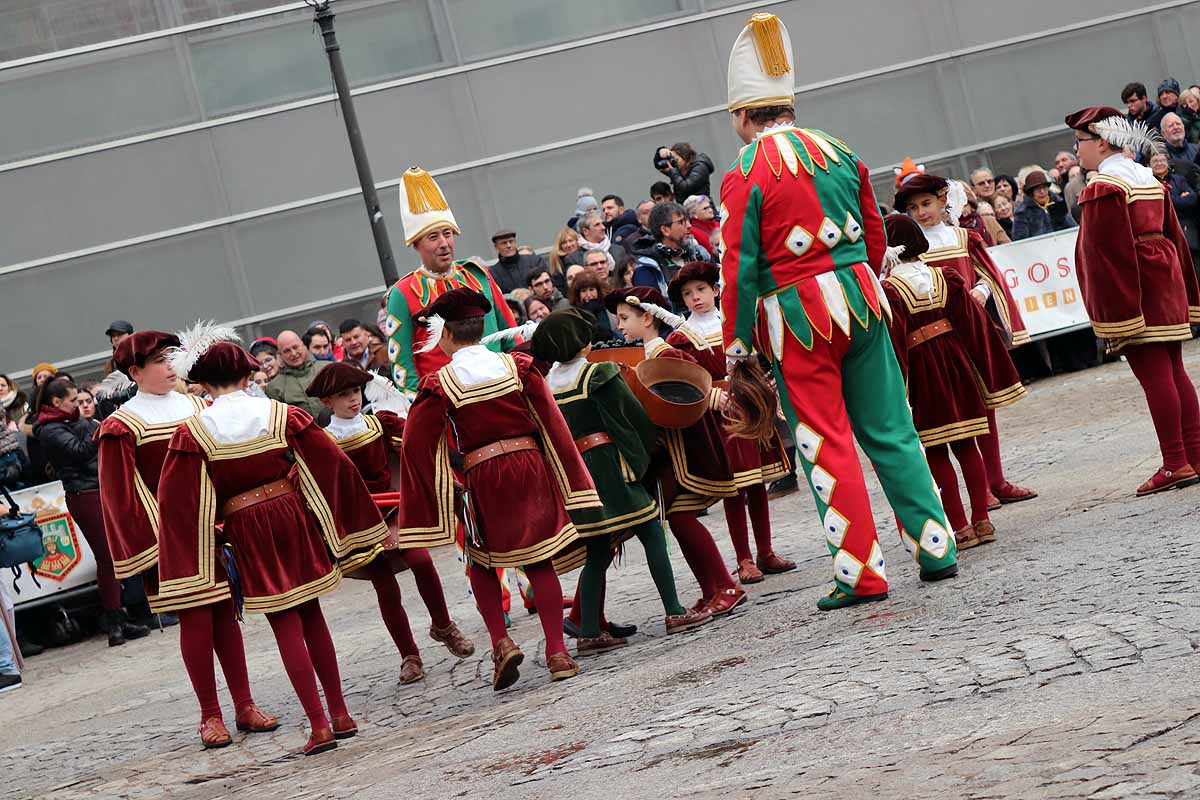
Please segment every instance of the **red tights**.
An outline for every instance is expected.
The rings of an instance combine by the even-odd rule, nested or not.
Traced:
[[[400,586],[387,559],[379,557],[360,569],[362,575],[370,580],[376,593],[381,616],[387,629],[403,658],[412,655],[419,656],[419,650],[415,642],[407,615],[403,606]]]
[[[988,485],[994,488],[1002,487],[1006,482],[1001,462],[995,410],[988,410],[987,415],[989,430],[987,434],[976,437],[977,447],[986,468],[986,474]]]
[[[685,560],[700,586],[703,599],[707,601],[713,599],[719,591],[736,588],[731,575],[725,568],[720,552],[715,543],[711,534],[699,520],[693,511],[670,513],[667,518],[671,532],[678,542]]]
[[[267,618],[273,630],[285,669],[313,730],[328,728],[329,724],[317,688],[318,678],[323,689],[332,717],[348,715],[341,687],[339,670],[333,643],[317,598],[283,611],[268,613]]]
[[[226,600],[219,603],[180,610],[178,614],[180,622],[180,647],[184,665],[200,705],[201,721],[215,717],[222,717],[217,691],[213,659],[215,650],[237,711],[253,703],[250,688],[242,638],[231,600]]]
[[[555,602],[552,598],[562,598],[562,589],[556,573],[549,559],[522,567],[532,586],[534,596],[538,601],[538,614],[546,641],[546,656],[567,652],[563,636],[563,623],[561,599]],[[470,564],[469,579],[479,610],[489,634],[493,648],[504,638],[508,636],[505,624],[500,582],[496,570],[484,567],[478,564]]]
[[[438,571],[427,549],[421,548],[403,550],[404,559],[412,572],[417,589],[430,615],[432,624],[441,630],[451,625],[451,617],[446,602],[444,592]]]
[[[1184,367],[1180,342],[1165,342],[1131,346],[1124,351],[1130,367],[1143,389],[1158,439],[1165,469],[1174,471],[1188,464],[1195,466],[1200,465],[1200,409],[1195,388]]]
[[[948,452],[952,450],[960,466],[971,504],[971,523],[988,520],[988,474],[976,444],[976,439],[964,439],[945,444],[937,445],[926,448],[926,455],[930,470],[939,488],[943,506],[952,529],[956,532],[967,527],[968,523],[960,495],[958,478]]]
[[[772,552],[770,517],[766,485],[757,484],[743,490],[735,497],[723,499],[725,515],[738,563],[752,559],[749,543],[749,536],[746,519],[748,506],[750,522],[753,531],[758,557],[763,557]]]

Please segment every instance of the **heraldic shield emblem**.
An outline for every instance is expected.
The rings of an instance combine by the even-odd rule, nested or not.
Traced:
[[[61,513],[38,518],[37,522],[42,532],[45,555],[35,564],[36,576],[60,582],[66,578],[82,559],[78,538],[78,533],[69,514]]]

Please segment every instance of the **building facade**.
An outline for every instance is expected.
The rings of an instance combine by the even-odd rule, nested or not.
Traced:
[[[1094,103],[1118,105],[1121,86],[1136,79],[1152,88],[1167,74],[1194,83],[1200,56],[1184,31],[1200,30],[1200,2],[977,0],[735,2],[705,0],[337,0],[337,28],[401,273],[414,267],[413,253],[402,246],[396,185],[406,167],[416,163],[436,173],[464,230],[458,253],[491,258],[490,233],[501,227],[516,228],[523,244],[546,247],[570,214],[579,185],[638,202],[660,176],[650,163],[654,148],[688,140],[723,169],[738,149],[724,108],[727,49],[751,12],[770,11],[784,18],[795,41],[798,121],[846,139],[872,167],[883,198],[890,197],[891,168],[908,154],[934,171],[964,176],[981,163],[1014,173],[1021,164],[1048,161],[1071,141],[1061,122],[1064,111]],[[234,321],[250,335],[353,315],[371,318],[384,288],[319,36],[305,3],[272,0],[13,0],[0,13],[0,227],[0,371],[23,377],[35,361],[49,360],[85,374],[107,356],[103,330],[116,317],[141,327],[179,327],[198,317]]]

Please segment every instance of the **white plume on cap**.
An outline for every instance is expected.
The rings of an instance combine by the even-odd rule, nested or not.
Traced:
[[[371,382],[362,387],[372,413],[385,410],[393,412],[402,417],[407,417],[411,402],[405,394],[396,388],[392,381],[380,375],[373,374]]]
[[[487,345],[496,342],[514,340],[518,336],[527,340],[534,332],[537,328],[539,323],[533,320],[530,320],[522,324],[514,327],[503,329],[487,335],[482,338],[481,343]]]
[[[948,180],[947,208],[950,218],[951,224],[957,226],[960,219],[968,204],[968,198],[962,183],[956,180]]]
[[[441,339],[445,324],[445,319],[438,314],[434,314],[427,318],[426,322],[428,326],[429,333],[428,337],[422,345],[416,352],[422,354],[430,352],[437,348]]]
[[[1158,131],[1139,121],[1130,121],[1126,117],[1117,115],[1092,123],[1088,126],[1090,130],[1116,148],[1121,149],[1128,147],[1148,155],[1165,152],[1165,144]]]
[[[181,331],[177,335],[181,343],[179,347],[169,348],[166,352],[167,359],[177,376],[186,380],[190,371],[202,355],[212,346],[223,341],[239,343],[242,339],[232,326],[218,324],[212,320],[207,321],[198,321],[191,328]]]

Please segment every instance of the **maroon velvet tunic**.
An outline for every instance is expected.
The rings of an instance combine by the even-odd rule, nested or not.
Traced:
[[[715,413],[720,423],[720,430],[733,474],[734,484],[740,489],[773,481],[788,474],[790,467],[782,440],[776,431],[767,444],[732,435],[727,429],[722,415],[719,411]],[[723,381],[726,377],[726,360],[722,347],[720,330],[704,338],[705,349],[699,339],[689,331],[678,330],[668,335],[667,343],[680,351],[689,353],[703,367],[707,370],[714,381]]]
[[[106,532],[117,578],[122,579],[147,572],[158,562],[158,509],[156,496],[160,475],[171,437],[183,420],[151,425],[127,410],[119,409],[102,423],[97,433],[98,447],[98,467]],[[147,576],[147,594],[156,593],[156,582],[152,574]],[[194,413],[205,407],[199,399],[189,396]]]
[[[1153,186],[1135,186],[1115,176],[1101,173],[1091,181],[1080,195],[1081,223],[1075,251],[1081,291],[1096,336],[1105,339],[1110,349],[1155,342],[1191,339],[1190,325],[1200,323],[1200,293],[1187,242],[1165,188],[1156,182]]]
[[[189,420],[174,433],[160,482],[160,592],[153,606],[160,612],[213,602],[212,595],[229,591],[219,567],[218,549],[223,541],[231,544],[248,612],[268,613],[288,609],[336,589],[344,574],[370,561],[381,552],[388,531],[357,470],[332,440],[305,411],[273,401],[268,432],[250,441],[230,444],[216,442],[198,416]],[[277,496],[226,516],[220,536],[215,529],[225,503],[233,497],[286,477],[298,489],[295,493]]]
[[[335,441],[356,467],[371,493],[385,493],[392,490],[392,471],[389,456],[400,454],[404,428],[404,419],[389,411],[381,411],[375,414],[363,415],[368,427],[366,431]]]
[[[538,440],[539,449],[514,451],[483,461],[465,473],[461,513],[468,515],[465,548],[468,560],[486,567],[513,567],[540,562],[572,550],[579,537],[567,511],[602,506],[593,482],[551,392],[529,356],[518,354],[495,354],[503,363],[503,376],[474,385],[461,383],[452,363],[424,377],[405,424],[406,435],[401,459],[400,492],[404,500],[397,519],[399,548],[430,547],[453,543],[456,531],[454,481],[449,454],[451,433],[459,451],[465,455],[502,440],[528,436]]]
[[[969,287],[956,270],[929,269],[933,279],[931,292],[924,296],[914,283],[896,273],[881,282],[893,313],[890,329],[893,345],[906,381],[914,422],[923,446],[929,447],[988,433],[987,410],[1017,402],[1026,393],[996,324],[969,294]],[[919,330],[936,323],[945,331],[918,343],[912,338]]]
[[[924,263],[944,269],[952,269],[958,272],[968,289],[982,281],[989,286],[992,296],[988,305],[994,312],[998,320],[1011,335],[1010,346],[1015,347],[1027,343],[1031,340],[1017,304],[1002,274],[988,252],[980,235],[975,231],[954,227],[959,242],[956,246],[931,249],[919,257]]]
[[[659,441],[662,446],[656,455],[651,470],[661,486],[666,514],[703,510],[724,498],[736,496],[739,491],[725,444],[719,414],[720,391],[714,388],[710,398],[710,410],[696,423],[685,429],[660,429]],[[676,358],[699,363],[692,353],[673,347],[663,340],[647,348],[646,358]]]

